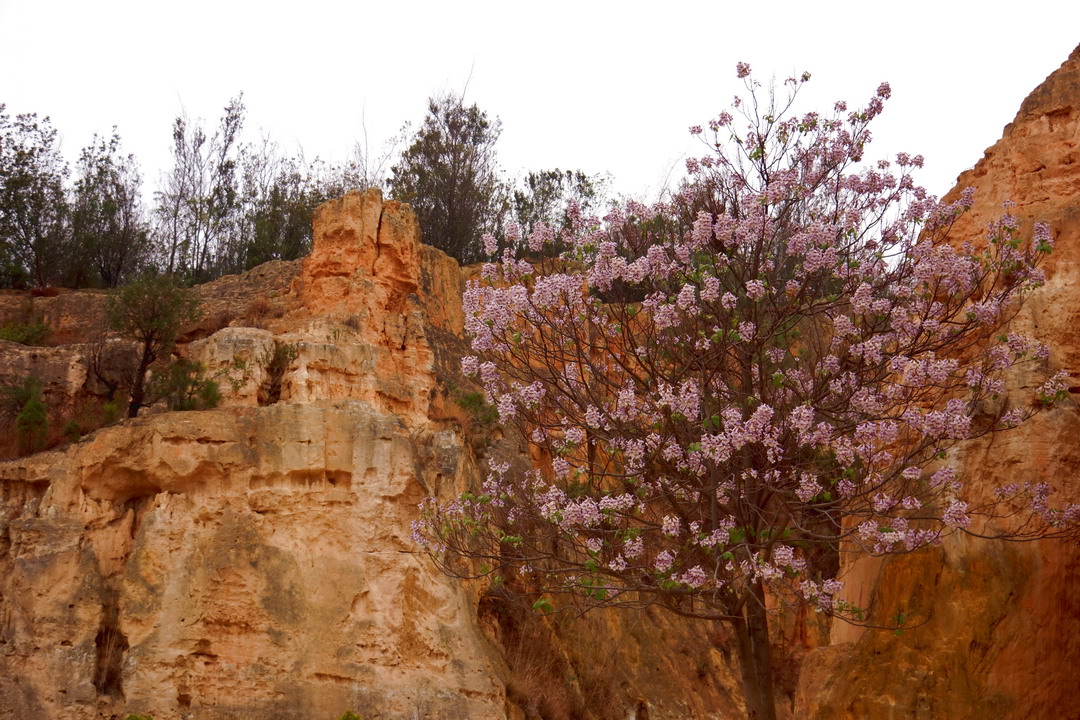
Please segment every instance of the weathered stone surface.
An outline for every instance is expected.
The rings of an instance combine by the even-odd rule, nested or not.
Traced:
[[[86,346],[39,347],[22,345],[18,343],[0,340],[0,382],[15,383],[21,379],[33,375],[41,381],[44,391],[55,396],[72,397],[85,388],[90,378]]]
[[[796,715],[808,718],[1076,718],[1080,668],[1080,553],[1074,541],[1050,541],[1034,544],[1006,544],[953,535],[941,548],[887,561],[847,558],[844,577],[852,602],[873,606],[873,618],[883,623],[903,612],[914,626],[901,635],[834,625],[833,645],[810,653],[803,666]],[[977,190],[976,206],[957,223],[953,236],[956,241],[980,242],[987,223],[1001,213],[1003,200],[1011,200],[1026,232],[1037,219],[1051,224],[1057,247],[1046,266],[1048,281],[1030,299],[1013,326],[1052,345],[1050,364],[1013,375],[1009,398],[1022,403],[1044,375],[1062,369],[1080,379],[1080,170],[1080,53],[1079,49],[1028,98],[1001,138],[974,168],[961,175],[949,201],[969,185]],[[1073,387],[1071,398],[1017,430],[967,444],[957,453],[957,469],[982,493],[1009,482],[1050,480],[1062,491],[1053,502],[1080,501],[1080,415],[1076,402],[1080,387]]]
[[[200,319],[183,330],[181,341],[185,341],[205,337],[224,327],[233,326],[248,326],[263,327],[276,330],[280,326],[282,316],[295,305],[295,299],[287,291],[300,269],[301,260],[287,261],[270,261],[241,274],[225,276],[196,288],[203,311]]]
[[[51,296],[36,296],[30,291],[0,290],[0,326],[12,323],[46,323],[51,329],[47,342],[54,344],[84,343],[90,341],[106,324],[105,308],[107,293],[101,290],[82,290],[78,291],[59,289]]]
[[[216,332],[208,338],[190,343],[185,350],[190,359],[201,363],[208,377],[215,378],[221,388],[223,399],[221,406],[260,406],[260,393],[272,380],[270,376],[276,345],[273,334],[266,330],[244,327],[229,327]],[[282,367],[283,373],[288,367]]]
[[[22,485],[31,497],[9,518],[4,628],[0,698],[11,717],[58,717],[73,710],[91,714],[100,695],[126,699],[125,711],[214,718],[252,711],[264,717],[338,717],[346,708],[365,709],[367,716],[406,717],[418,707],[434,707],[451,716],[492,717],[502,711],[502,689],[470,613],[467,593],[441,575],[408,539],[408,521],[427,481],[416,469],[428,464],[406,429],[396,420],[355,401],[332,406],[279,404],[270,407],[158,415],[102,430],[65,453],[44,453],[2,470],[6,485]],[[126,649],[103,653],[98,632],[125,638]],[[459,470],[451,445],[438,469]],[[423,452],[437,453],[435,437]]]
[[[369,190],[330,202],[317,212],[314,253],[304,260],[225,279],[199,293],[226,318],[192,328],[178,350],[219,378],[224,401],[216,410],[180,413],[159,412],[101,429],[67,448],[0,464],[0,718],[53,717],[93,720],[151,713],[157,720],[271,717],[333,720],[350,708],[368,720],[381,718],[626,717],[725,717],[738,712],[734,664],[716,633],[658,612],[539,619],[503,601],[497,592],[445,578],[409,538],[417,503],[426,495],[454,496],[479,481],[478,461],[471,443],[439,377],[453,375],[461,323],[461,269],[442,253],[418,244],[412,211]],[[32,351],[59,386],[86,387],[86,353],[75,347],[10,350],[13,358]],[[257,302],[259,278],[275,289],[271,308]],[[238,326],[246,302],[262,328]]]

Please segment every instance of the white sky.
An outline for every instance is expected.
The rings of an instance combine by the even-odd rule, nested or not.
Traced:
[[[72,162],[95,131],[105,134],[117,124],[126,150],[139,157],[148,193],[168,163],[171,119],[182,109],[213,127],[230,97],[243,90],[249,140],[262,130],[290,150],[300,142],[307,157],[342,159],[366,122],[370,145],[375,149],[407,120],[421,121],[429,95],[468,86],[466,98],[504,122],[498,149],[501,164],[510,174],[555,167],[612,173],[616,191],[651,198],[673,169],[680,174],[686,152],[700,152],[686,129],[714,117],[742,87],[733,75],[736,61],[750,62],[758,79],[812,71],[801,108],[826,110],[837,98],[861,105],[883,79],[891,82],[894,95],[876,129],[869,157],[891,156],[901,150],[924,154],[929,162],[920,180],[939,195],[998,138],[1026,95],[1063,62],[1080,40],[1080,2],[1037,0],[1022,2],[805,2],[646,2],[388,2],[179,0],[0,0],[0,99],[10,113],[32,112],[51,116]]]

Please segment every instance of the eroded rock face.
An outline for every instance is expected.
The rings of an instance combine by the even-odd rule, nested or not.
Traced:
[[[107,292],[99,290],[74,290],[58,289],[52,294],[38,296],[29,292],[9,290],[0,291],[0,326],[12,323],[46,323],[50,328],[49,341],[53,343],[74,343],[87,342],[91,336],[106,324],[105,308]]]
[[[224,399],[216,410],[176,413],[160,411],[102,429],[66,448],[0,464],[0,718],[59,717],[90,720],[151,713],[158,720],[267,717],[334,720],[350,709],[366,718],[497,718],[568,717],[586,707],[595,717],[722,717],[738,712],[734,665],[703,626],[654,613],[547,619],[524,616],[494,591],[446,578],[409,538],[421,497],[456,495],[479,480],[478,460],[439,378],[453,371],[461,323],[461,271],[451,258],[419,244],[412,211],[369,190],[332,201],[316,212],[314,253],[300,263],[273,265],[199,289],[213,314],[234,319],[208,336],[222,320],[195,326],[180,351],[218,377]],[[81,345],[49,349],[0,348],[71,396],[87,390],[88,361]],[[238,308],[256,316],[261,327],[238,327]],[[266,284],[271,303],[257,303],[259,278]]]
[[[873,604],[875,617],[882,621],[903,613],[917,626],[898,636],[835,624],[831,646],[810,653],[803,666],[796,716],[811,718],[1077,718],[1076,700],[1080,679],[1080,551],[1074,541],[1050,541],[1034,544],[1003,544],[954,535],[938,549],[884,562],[847,559],[845,582],[856,604]],[[1066,62],[1025,100],[1016,118],[975,167],[961,175],[949,201],[968,186],[977,188],[976,206],[956,224],[954,240],[979,242],[987,223],[1002,213],[1002,201],[1011,199],[1027,233],[1035,220],[1050,223],[1057,246],[1046,267],[1049,280],[1029,300],[1013,326],[1050,344],[1053,350],[1049,365],[1014,374],[1009,392],[1013,402],[1024,402],[1044,376],[1065,368],[1073,379],[1071,397],[1017,430],[967,444],[957,454],[957,469],[983,493],[1010,482],[1049,480],[1064,492],[1054,497],[1054,504],[1080,501],[1080,415],[1076,402],[1080,388],[1080,134],[1080,51],[1078,47]]]
[[[458,716],[494,717],[502,709],[502,688],[476,632],[465,592],[444,578],[408,540],[409,515],[439,470],[451,484],[461,470],[460,447],[433,435],[421,449],[398,420],[354,401],[327,406],[278,403],[270,407],[158,415],[105,429],[65,453],[42,453],[8,470],[6,485],[24,487],[25,500],[8,521],[2,696],[12,717],[57,717],[77,711],[93,717],[103,695],[131,712],[153,713],[157,717],[227,717],[249,711],[264,717],[337,717],[347,708],[376,708],[387,717],[405,717],[416,707],[433,707]]]
[[[336,718],[349,708],[371,717],[500,717],[506,697],[492,644],[480,636],[473,593],[442,575],[408,536],[418,500],[430,492],[461,492],[473,467],[457,435],[429,425],[427,399],[435,382],[419,299],[419,248],[408,208],[394,208],[400,217],[384,224],[375,262],[364,255],[365,220],[378,230],[383,209],[378,193],[355,193],[321,211],[316,253],[300,267],[271,267],[267,284],[302,276],[294,292],[275,298],[284,312],[267,311],[266,325],[288,332],[230,326],[181,349],[219,379],[224,398],[218,411],[157,414],[105,428],[65,450],[44,453],[0,465],[4,493],[0,633],[0,717],[112,717],[134,712],[165,718],[283,717]],[[86,352],[70,347],[9,350],[17,371],[47,371],[49,382],[73,394],[87,385]],[[213,314],[254,302],[258,279],[249,274],[202,290]],[[355,222],[359,232],[347,238],[334,228]]]

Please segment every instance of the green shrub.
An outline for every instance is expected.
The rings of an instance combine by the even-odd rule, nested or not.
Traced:
[[[40,397],[42,392],[41,380],[35,376],[31,375],[15,383],[11,382],[0,384],[0,395],[3,399],[5,409],[15,413],[34,397]]]
[[[151,388],[150,396],[166,400],[170,409],[183,411],[211,409],[217,406],[221,399],[220,389],[216,380],[207,377],[204,366],[200,363],[183,358],[179,358],[172,362],[160,373],[154,376],[150,384]]]
[[[357,715],[351,711],[346,711],[338,720],[363,720],[363,718]]]
[[[198,319],[201,315],[198,295],[193,291],[180,287],[175,279],[168,276],[144,275],[128,285],[114,291],[108,298],[106,312],[112,328],[124,336],[136,341],[141,348],[138,366],[134,374],[127,411],[129,417],[137,417],[140,409],[150,401],[146,379],[150,368],[168,357],[183,326]]]
[[[34,323],[10,323],[6,325],[0,326],[0,340],[5,340],[27,345],[36,346],[45,344],[52,328],[44,322]]]
[[[23,386],[27,393],[27,398],[16,417],[16,435],[19,448],[21,452],[33,453],[44,449],[47,439],[49,425],[46,407],[42,399],[40,382],[35,378],[29,378]]]
[[[63,432],[66,438],[73,443],[78,442],[82,436],[80,423],[76,420],[72,418],[65,426]]]
[[[459,393],[457,400],[458,404],[463,408],[468,411],[477,422],[487,425],[494,423],[498,418],[498,412],[496,408],[485,401],[483,395],[478,392]]]
[[[106,424],[111,424],[117,421],[121,414],[122,409],[117,401],[113,400],[104,403],[101,408],[105,425]]]
[[[278,377],[282,376],[287,368],[298,357],[298,346],[294,343],[283,343],[275,341],[274,351],[267,364],[267,368],[270,374]]]

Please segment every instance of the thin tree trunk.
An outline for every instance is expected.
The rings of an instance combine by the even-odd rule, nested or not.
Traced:
[[[749,720],[776,720],[776,715],[772,673],[771,652],[768,636],[768,618],[765,606],[764,591],[760,582],[755,582],[753,589],[753,595],[745,604],[742,621],[735,623],[743,680],[743,692]]]
[[[128,410],[128,418],[136,418],[140,409],[143,405],[145,397],[145,383],[146,377],[149,367],[156,358],[156,354],[153,350],[151,343],[148,341],[144,343],[143,354],[133,382]]]

